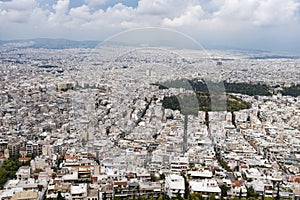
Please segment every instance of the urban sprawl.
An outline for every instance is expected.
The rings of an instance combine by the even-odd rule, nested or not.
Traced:
[[[143,48],[132,48],[128,47],[105,49],[74,48],[66,49],[42,49],[1,46],[0,71],[0,199],[24,200],[45,199],[101,200],[110,199],[278,199],[300,199],[300,96],[283,94],[284,88],[300,84],[300,76],[299,72],[300,58],[258,58],[248,53],[239,53],[231,51],[211,51]],[[213,109],[213,101],[210,110],[200,110],[196,107],[196,114],[183,114],[184,106],[177,110],[163,107],[164,98],[184,94],[192,94],[193,90],[170,85],[164,89],[159,88],[158,84],[173,80],[197,79],[205,81],[212,81],[233,83],[264,84],[270,88],[270,95],[249,95],[241,93],[230,93],[236,98],[248,104],[250,108],[233,111]],[[216,91],[208,86],[211,96]]]

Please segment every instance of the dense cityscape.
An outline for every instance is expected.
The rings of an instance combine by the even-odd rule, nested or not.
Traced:
[[[0,71],[0,199],[70,199],[94,200],[119,199],[300,199],[300,78],[299,69],[300,59],[296,57],[280,57],[272,56],[258,57],[254,52],[244,52],[213,50],[204,51],[183,49],[141,48],[120,47],[112,49],[98,48],[73,48],[57,49],[21,47],[15,44],[1,46]],[[196,96],[188,100],[180,99],[181,95]],[[178,104],[174,107],[174,102],[167,99],[178,97]],[[193,112],[184,112],[192,108]],[[204,98],[202,88],[206,93]]]

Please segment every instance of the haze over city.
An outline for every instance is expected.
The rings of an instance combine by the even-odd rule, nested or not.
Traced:
[[[245,0],[241,1],[235,0],[189,0],[185,1],[177,0],[125,0],[121,1],[113,0],[109,1],[105,0],[1,0],[0,4],[0,40],[47,38],[60,38],[76,40],[91,40],[102,41],[109,37],[122,31],[138,28],[151,27],[158,27],[174,29],[191,37],[207,48],[229,48],[266,50],[282,52],[299,53],[300,49],[299,45],[300,23],[300,2],[296,0],[268,0],[264,1],[256,0]]]

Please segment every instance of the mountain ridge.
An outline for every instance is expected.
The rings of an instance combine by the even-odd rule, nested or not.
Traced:
[[[102,41],[92,40],[73,40],[61,38],[35,38],[31,39],[26,39],[4,40],[0,40],[0,47],[15,48],[35,48],[56,49],[60,49],[83,48],[95,48],[100,45]],[[236,47],[220,46],[212,45],[211,47],[207,47],[206,50],[216,50],[231,51],[239,54],[248,55],[250,59],[274,59],[278,58],[278,59],[282,58],[291,59],[299,59],[300,55],[296,54],[291,54],[284,52],[273,52],[268,50],[250,49],[243,49]],[[116,42],[116,44],[112,43],[112,45],[118,45]]]

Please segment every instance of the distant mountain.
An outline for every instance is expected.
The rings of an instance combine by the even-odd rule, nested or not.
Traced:
[[[16,40],[9,40],[5,41],[5,40],[0,41],[0,46],[10,47],[13,48],[15,47],[20,48],[39,48],[54,49],[58,49],[79,48],[94,48],[101,42],[97,41],[78,41],[63,39],[53,39],[43,38],[40,38],[36,39]]]
[[[248,49],[231,46],[213,45],[209,45],[205,47],[208,50],[218,50],[229,51],[233,53],[233,54],[245,56],[250,59],[299,59],[300,57],[299,53],[295,53],[280,51],[263,50],[257,49]]]
[[[94,48],[101,44],[101,41],[95,41],[91,40],[83,41],[79,41],[64,39],[37,38],[36,39],[14,40],[0,40],[0,48],[2,47],[10,49],[21,48],[34,48],[57,49],[61,49],[82,48]],[[226,46],[211,45],[204,48],[210,50],[218,50],[229,51],[234,54],[241,55],[245,56],[250,59],[300,59],[300,54],[293,55],[283,52],[273,52],[265,50],[247,49],[243,49],[234,47]],[[144,46],[147,47],[155,46],[156,47],[163,44],[167,47],[171,45],[162,41],[153,42],[149,44],[145,44],[133,43],[130,40],[128,44],[126,41],[106,41],[105,44],[113,46],[127,46],[136,45],[140,47]]]
[[[296,56],[290,55],[292,56],[288,55],[280,55],[274,54],[276,55],[270,55],[254,56],[248,58],[253,59],[299,59],[300,57],[300,56]]]

